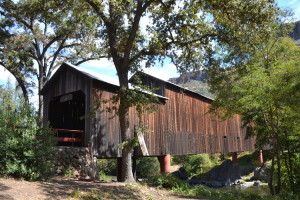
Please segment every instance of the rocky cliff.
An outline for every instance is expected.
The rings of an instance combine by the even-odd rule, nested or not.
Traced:
[[[300,21],[296,21],[298,22],[295,22],[295,26],[294,27],[293,32],[289,33],[291,34],[288,35],[296,41],[300,40]]]

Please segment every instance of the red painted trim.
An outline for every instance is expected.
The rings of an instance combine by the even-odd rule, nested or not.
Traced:
[[[82,139],[80,138],[72,138],[61,137],[57,138],[58,141],[65,142],[82,142]]]
[[[51,129],[54,131],[67,132],[71,132],[80,133],[84,133],[84,131],[82,130],[76,130],[62,129],[53,129],[55,128]]]

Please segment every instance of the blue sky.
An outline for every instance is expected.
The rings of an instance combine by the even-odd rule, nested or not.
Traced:
[[[91,61],[82,65],[81,67],[92,71],[99,74],[99,75],[103,80],[108,79],[116,81],[117,80],[116,71],[112,62],[106,59],[103,59],[99,61]],[[158,66],[146,69],[144,71],[159,78],[166,80],[172,77],[180,76],[179,75],[176,70],[176,67],[168,60],[165,61],[164,67]],[[276,1],[281,8],[289,8],[294,12],[296,21],[300,20],[300,0],[276,0]],[[9,72],[2,67],[0,65],[0,84],[5,84],[8,80],[11,82],[15,82],[15,79],[11,76]],[[38,98],[33,98],[36,99]]]
[[[279,7],[284,8],[288,8],[292,9],[295,15],[296,22],[300,20],[300,0],[276,0],[277,4],[278,2]]]

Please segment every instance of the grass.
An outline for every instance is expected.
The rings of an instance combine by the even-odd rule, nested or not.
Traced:
[[[291,200],[291,199],[295,200],[300,198],[300,196],[295,194],[287,193],[275,196],[263,196],[256,194],[252,194],[246,193],[239,191],[230,191],[225,192],[214,189],[209,188],[205,186],[201,185],[197,187],[192,187],[185,182],[180,180],[175,177],[171,175],[163,175],[159,177],[156,177],[158,178],[152,180],[152,184],[154,184],[158,187],[160,188],[164,188],[172,191],[176,193],[193,196],[199,197],[203,197],[216,200]]]

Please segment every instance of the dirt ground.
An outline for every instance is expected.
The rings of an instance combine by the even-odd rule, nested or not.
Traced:
[[[178,195],[164,190],[159,190],[155,188],[133,184],[129,184],[113,182],[95,182],[81,181],[73,179],[64,178],[60,177],[56,177],[47,182],[31,182],[19,180],[3,178],[0,178],[0,199],[7,200],[47,200],[53,199],[57,200],[68,199],[77,199],[75,198],[71,198],[71,193],[75,191],[79,193],[84,192],[89,192],[92,194],[98,194],[102,197],[99,199],[130,199],[153,200],[151,199],[160,200],[173,200],[196,199],[200,199],[198,198]]]

